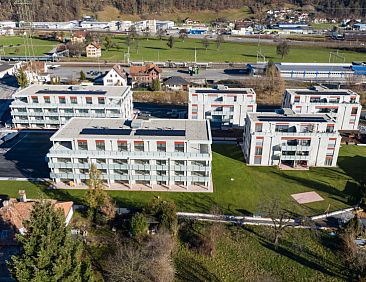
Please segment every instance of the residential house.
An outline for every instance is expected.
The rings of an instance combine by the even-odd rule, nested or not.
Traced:
[[[38,61],[30,61],[25,63],[22,67],[22,68],[25,73],[30,84],[40,84],[47,83],[51,81],[50,75],[48,72],[48,67],[46,62]]]
[[[131,66],[130,69],[130,76],[132,77],[133,83],[138,85],[141,86],[148,86],[152,85],[153,80],[158,79],[160,80],[161,69],[157,66],[154,64],[148,64],[144,66]]]
[[[100,44],[96,42],[91,42],[93,43],[88,44],[85,49],[86,51],[86,57],[95,58],[101,57],[102,53],[101,50],[101,46]]]
[[[115,64],[111,70],[106,73],[102,79],[103,79],[103,85],[108,86],[127,86],[128,82],[128,77],[129,75],[119,64]]]
[[[190,84],[190,83],[183,78],[179,76],[171,76],[163,81],[163,85],[164,85],[166,89],[176,91],[187,91]]]
[[[84,31],[75,31],[71,36],[70,40],[72,44],[83,44],[85,42],[86,38],[86,32]]]

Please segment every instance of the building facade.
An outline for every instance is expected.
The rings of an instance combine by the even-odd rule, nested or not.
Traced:
[[[138,120],[129,121],[124,119],[99,119],[73,118],[56,133],[51,138],[53,145],[47,156],[51,173],[50,177],[57,183],[63,183],[70,186],[82,186],[89,177],[90,164],[94,163],[101,172],[104,181],[111,189],[164,190],[174,189],[184,191],[212,191],[211,176],[211,162],[212,158],[211,147],[212,141],[209,122],[205,121],[175,120],[164,119]]]
[[[32,85],[13,94],[14,101],[10,104],[13,125],[17,128],[58,128],[73,117],[90,117],[113,118],[132,118],[133,114],[132,97],[132,92],[130,87],[107,86],[80,86],[58,85]]]
[[[247,119],[244,131],[244,141],[243,145],[244,157],[249,165],[266,166],[278,166],[283,169],[290,168],[307,168],[312,166],[329,167],[336,167],[341,138],[336,129],[335,121],[327,115],[294,114],[291,110],[285,109],[293,113],[288,114],[268,113],[249,113]]]
[[[256,94],[254,90],[250,88],[231,88],[219,85],[217,88],[189,88],[189,101],[188,118],[199,120],[209,119],[211,123],[212,128],[227,128],[236,127],[240,128],[244,127],[246,114],[251,112],[255,112],[257,107],[256,102]]]
[[[86,57],[96,58],[101,57],[102,54],[101,49],[101,45],[98,43],[97,43],[94,42],[89,44],[85,47]]]
[[[132,77],[133,83],[142,86],[148,86],[152,85],[153,81],[157,79],[160,80],[161,69],[156,65],[154,64],[148,64],[144,66],[131,66],[130,69],[130,76]]]
[[[336,126],[337,130],[357,130],[361,113],[362,107],[360,103],[360,96],[356,93],[350,90],[338,89],[330,89],[319,87],[308,89],[287,89],[284,94],[283,103],[283,108],[291,108],[295,113],[304,114],[327,114],[336,120]]]
[[[125,71],[120,65],[117,64],[113,66],[113,68],[109,71],[107,72],[103,78],[103,85],[108,86],[127,86],[127,78],[128,74]]]

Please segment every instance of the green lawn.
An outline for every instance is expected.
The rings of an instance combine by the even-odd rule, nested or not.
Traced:
[[[5,55],[25,55],[26,52],[25,47],[25,41],[23,37],[17,36],[0,36],[0,45],[4,45],[4,49]],[[56,41],[45,40],[36,38],[33,38],[32,41],[33,45],[34,55],[43,55],[48,52],[58,44],[60,43]],[[28,51],[27,50],[27,55],[32,54],[32,52]],[[21,46],[15,46],[19,44]],[[8,47],[12,45],[14,46],[12,47]],[[0,52],[0,56],[2,55]]]
[[[334,247],[336,239],[320,231],[317,237],[312,231],[295,229],[288,230],[280,245],[276,251],[268,236],[271,230],[261,227],[250,227],[237,229],[231,226],[221,237],[217,246],[216,254],[212,257],[202,255],[188,247],[183,243],[180,247],[175,259],[177,271],[176,281],[212,281],[216,282],[223,281],[306,281],[351,281],[350,273],[337,254]]]
[[[359,181],[366,182],[365,168],[366,164],[366,147],[359,147],[350,145],[341,147],[340,156],[338,162],[340,168],[313,168],[308,171],[282,171],[274,167],[247,167],[242,160],[242,153],[238,147],[231,145],[214,145],[213,168],[214,193],[170,193],[114,191],[110,192],[120,206],[133,207],[144,207],[154,196],[175,200],[179,211],[209,212],[213,205],[221,207],[225,213],[230,214],[257,213],[264,200],[277,196],[286,207],[290,208],[301,214],[314,214],[323,213],[326,209],[333,210],[344,208],[356,203],[359,192]],[[25,189],[29,198],[50,197],[66,200],[70,199],[79,203],[85,192],[80,190],[45,190],[43,186],[26,182],[0,181],[0,194],[7,194],[13,197],[17,195],[18,190]],[[294,203],[290,194],[316,190],[325,200],[321,202],[301,206]]]
[[[256,54],[258,50],[257,44],[251,43],[242,43],[228,42],[224,43],[218,50],[214,41],[210,41],[211,43],[208,49],[203,48],[200,40],[187,39],[183,42],[181,39],[176,39],[173,49],[168,48],[166,39],[161,40],[152,38],[148,40],[141,38],[132,42],[130,52],[131,60],[136,61],[194,61],[194,51],[196,47],[198,61],[215,62],[256,62]],[[328,62],[329,56],[329,52],[336,51],[335,49],[316,47],[303,46],[291,46],[289,55],[285,57],[283,61],[292,62]],[[103,49],[101,60],[120,61],[124,61],[124,55],[127,51],[126,38],[121,36],[115,36],[113,40],[116,46],[107,51]],[[50,50],[58,42],[37,39],[33,39],[33,42],[36,55],[41,55]],[[276,54],[276,45],[269,45],[262,44],[260,48],[267,59],[271,59],[276,62],[282,61],[281,57]],[[345,56],[346,62],[359,61],[364,59],[365,53],[342,51],[341,54]],[[24,44],[24,40],[20,37],[0,37],[1,45],[6,46],[12,44]],[[5,48],[5,53],[9,55],[24,55],[24,47],[19,47]],[[76,60],[89,61],[92,59],[84,57]]]

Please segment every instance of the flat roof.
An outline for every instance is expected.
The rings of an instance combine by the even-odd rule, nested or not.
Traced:
[[[241,95],[250,94],[255,94],[255,91],[251,88],[198,88],[192,87],[188,90],[195,92],[193,93],[202,94],[208,94],[212,93],[213,94],[243,94]]]
[[[50,139],[56,141],[60,140],[79,139],[113,139],[134,140],[138,139],[155,140],[190,140],[211,141],[211,136],[209,130],[209,126],[207,121],[176,119],[161,119],[139,120],[128,120],[121,118],[73,118],[58,130]]]
[[[308,89],[304,88],[306,89],[286,89],[287,92],[293,95],[315,95],[322,96],[322,95],[326,96],[330,95],[339,96],[359,95],[358,94],[348,89],[328,89],[324,88],[314,89]]]
[[[5,62],[0,62],[0,72],[7,71],[13,68],[15,64],[14,63],[12,64]]]
[[[312,123],[326,123],[330,122],[334,123],[334,120],[332,118],[325,114],[295,114],[289,115],[274,113],[248,113],[249,118],[254,121],[263,122],[284,122],[288,123],[292,122],[297,123],[305,123],[303,122]]]
[[[118,97],[123,96],[126,92],[130,90],[130,86],[99,86],[91,85],[93,86],[70,85],[32,85],[20,91],[15,93],[14,96],[42,95],[94,95],[103,96]]]
[[[353,73],[352,69],[351,68],[351,64],[347,65],[341,65],[333,64],[335,65],[327,64],[322,64],[324,65],[318,64],[286,64],[279,63],[275,64],[279,71],[285,71],[289,72],[293,71],[298,72],[327,72],[325,73],[334,72],[346,72]]]

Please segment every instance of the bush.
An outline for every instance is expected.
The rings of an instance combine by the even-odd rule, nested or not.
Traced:
[[[131,218],[130,229],[131,235],[136,239],[141,239],[147,235],[148,231],[148,226],[149,226],[145,216],[141,213],[137,213]]]

